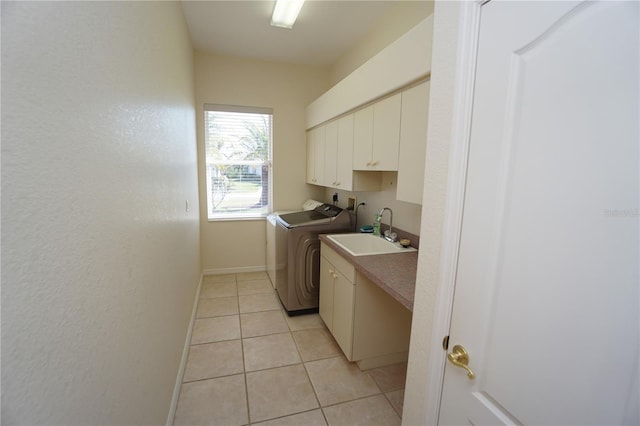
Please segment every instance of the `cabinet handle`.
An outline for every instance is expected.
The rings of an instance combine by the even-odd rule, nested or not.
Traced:
[[[342,184],[339,182],[335,182],[336,187],[337,186],[340,186]]]
[[[374,161],[370,164],[373,166],[374,166],[378,165],[379,161],[375,160],[377,161]]]
[[[370,161],[366,163],[366,166],[371,166],[371,161]]]

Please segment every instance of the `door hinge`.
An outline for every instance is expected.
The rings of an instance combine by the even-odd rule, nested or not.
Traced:
[[[449,336],[448,335],[444,337],[442,343],[443,350],[447,351],[448,349],[449,340]]]

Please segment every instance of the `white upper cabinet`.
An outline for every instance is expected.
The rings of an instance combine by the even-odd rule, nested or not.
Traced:
[[[315,177],[315,163],[314,146],[315,148],[314,140],[315,134],[314,129],[307,131],[306,152],[306,182],[312,184]]]
[[[398,156],[400,132],[401,95],[400,93],[380,101],[355,113],[354,134],[353,169],[367,171],[393,171],[398,170]]]
[[[379,102],[374,105],[374,121],[373,146],[372,167],[376,170],[386,170],[393,171],[398,170],[398,160],[400,133],[401,105],[401,94],[397,94]]]
[[[370,168],[372,154],[373,136],[373,117],[374,113],[373,109],[373,105],[357,111],[354,113],[354,131],[353,154],[353,170],[369,170]]]
[[[338,154],[338,148],[339,144],[338,135],[338,120],[334,120],[324,125],[325,131],[325,184],[329,187],[337,187],[337,163],[336,159]]]
[[[326,124],[325,137],[325,178],[326,186],[346,190],[353,190],[353,171],[352,167],[353,147],[353,135],[354,117],[352,113],[346,116]]]
[[[332,121],[315,129],[324,128],[324,183],[317,179],[311,183],[348,191],[377,191],[381,189],[379,176],[368,173],[354,172],[353,167],[354,119],[354,114],[349,114],[339,119]],[[307,166],[319,167],[318,161]]]
[[[339,189],[348,190],[358,190],[353,187],[353,169],[352,165],[354,134],[354,115],[350,114],[338,120],[338,140],[336,157],[336,178],[335,187]]]
[[[307,183],[318,185],[325,185],[325,126],[320,126],[311,130],[307,134]]]
[[[396,199],[417,204],[422,204],[427,136],[430,82],[428,81],[402,92],[402,103],[398,173],[397,190]]]
[[[418,204],[422,204],[422,194],[426,146],[429,88],[429,82],[426,82],[310,130],[307,134],[307,183],[350,191],[381,191],[381,174],[366,172],[398,171],[397,199]]]

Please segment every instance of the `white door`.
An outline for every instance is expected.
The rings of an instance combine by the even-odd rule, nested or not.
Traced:
[[[639,2],[627,2],[491,2],[481,6],[480,27],[465,200],[448,353],[458,344],[467,349],[475,379],[469,379],[465,370],[447,362],[439,419],[440,424],[599,424],[639,424],[639,189]]]

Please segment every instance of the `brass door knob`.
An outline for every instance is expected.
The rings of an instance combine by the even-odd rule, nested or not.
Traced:
[[[448,354],[447,359],[453,364],[466,370],[469,379],[472,380],[476,377],[474,373],[468,366],[469,360],[469,354],[463,346],[459,345],[455,345],[452,350],[452,353]]]

